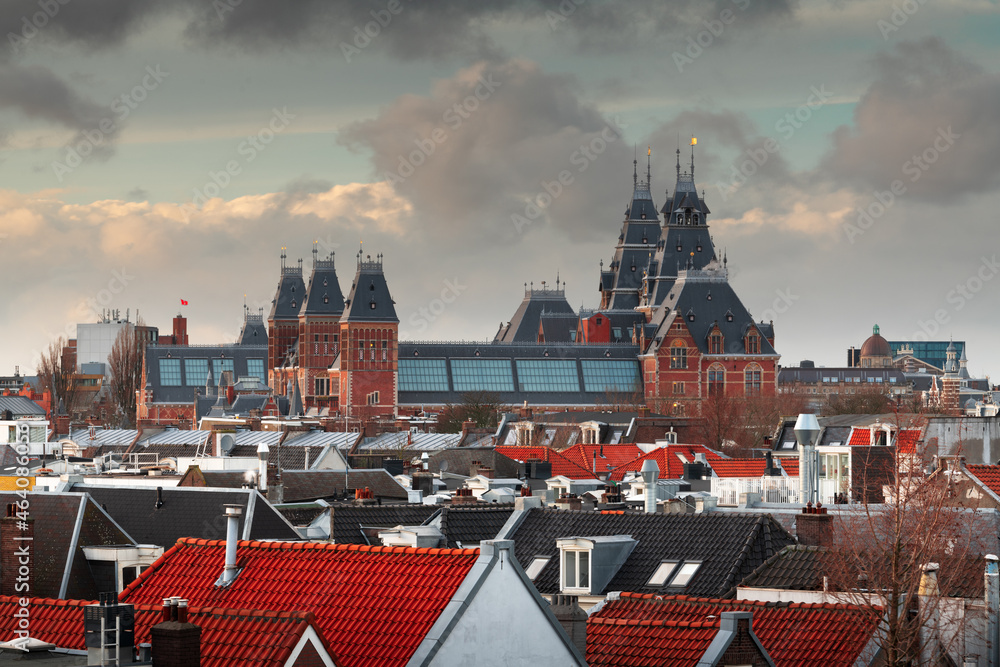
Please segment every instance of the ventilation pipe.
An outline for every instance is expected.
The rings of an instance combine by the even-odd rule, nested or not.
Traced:
[[[266,494],[268,489],[268,484],[267,473],[269,449],[268,445],[262,442],[257,446],[258,464],[258,487],[262,493]]]
[[[654,459],[647,459],[643,462],[640,473],[644,483],[644,498],[645,504],[644,509],[645,513],[656,513],[656,507],[657,497],[656,492],[659,469],[658,465]]]
[[[798,442],[800,465],[800,502],[804,504],[818,501],[817,474],[817,460],[815,447],[820,431],[818,421],[815,415],[803,413],[798,416],[793,431]]]
[[[240,505],[225,505],[225,515],[227,518],[227,533],[225,557],[225,565],[223,573],[217,584],[223,586],[227,586],[235,579],[238,572],[236,563],[239,526],[239,520],[243,512],[243,507]]]
[[[985,601],[987,625],[986,647],[987,651],[987,667],[1000,667],[1000,564],[996,555],[989,554],[984,557],[986,561],[985,576]]]

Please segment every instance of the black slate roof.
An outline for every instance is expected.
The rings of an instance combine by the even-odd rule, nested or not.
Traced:
[[[433,522],[439,524],[439,528],[446,538],[448,548],[459,548],[459,543],[465,548],[475,547],[481,541],[494,539],[498,534],[515,509],[512,504],[498,504],[493,506],[472,506],[468,507],[454,506],[443,507],[439,516],[431,518],[427,523]]]
[[[157,509],[157,488],[75,485],[74,490],[87,492],[139,543],[156,545],[171,548],[181,536],[208,539],[225,539],[227,524],[223,507],[228,504],[242,505],[245,509],[240,521],[240,539],[271,540],[296,540],[301,539],[294,529],[282,517],[256,490],[246,489],[221,490],[190,487],[162,488],[163,505]],[[246,534],[245,525],[248,515],[251,520],[250,532]]]
[[[267,329],[263,319],[262,312],[253,314],[245,307],[244,314],[244,322],[236,342],[237,345],[248,345],[267,346]]]
[[[604,591],[629,591],[641,593],[682,593],[686,595],[723,598],[732,596],[736,586],[749,574],[783,547],[795,542],[794,538],[768,514],[711,513],[705,514],[645,514],[641,513],[605,514],[600,512],[545,509],[531,509],[507,538],[515,540],[515,556],[525,568],[538,556],[552,556],[534,582],[540,593],[547,594],[559,593],[559,562],[556,542],[558,538],[629,535],[638,542],[631,554]],[[650,587],[646,584],[661,562],[667,559],[702,561],[701,566],[688,586],[682,590]]]
[[[369,488],[375,497],[399,501],[408,499],[408,492],[384,469],[352,469],[349,473],[326,470],[284,470],[281,474],[284,502],[289,503],[341,496],[345,493],[345,482],[348,489]],[[200,471],[208,486],[216,488],[240,488],[244,481],[243,472]]]
[[[524,298],[508,324],[499,331],[496,337],[497,341],[509,343],[520,342],[536,342],[543,313],[550,315],[559,315],[575,319],[575,312],[566,299],[564,289],[540,289],[526,288]]]
[[[331,537],[336,544],[369,544],[368,540],[362,532],[362,527],[392,528],[399,525],[421,525],[432,515],[438,512],[439,508],[429,505],[402,504],[398,505],[334,505],[331,509]]]
[[[268,319],[296,320],[305,297],[305,286],[302,275],[301,259],[297,266],[285,266],[284,250],[282,256],[281,274],[275,296],[272,302],[272,307]]]
[[[821,590],[823,561],[829,552],[821,547],[797,545],[787,546],[762,564],[743,580],[740,586],[747,587],[789,590]]]
[[[332,251],[326,260],[314,260],[312,273],[307,290],[307,295],[302,304],[300,315],[323,315],[340,316],[344,310],[344,298],[339,283],[335,268],[334,256]]]
[[[383,272],[381,255],[374,260],[369,256],[363,260],[359,256],[357,272],[345,303],[341,322],[357,321],[362,322],[399,322],[390,292]]]
[[[517,478],[519,473],[519,463],[497,452],[491,447],[475,447],[473,448],[451,448],[430,454],[428,465],[429,471],[436,474],[442,471],[458,475],[471,476],[472,468],[475,461],[481,466],[487,466],[493,468],[495,477],[500,478]]]
[[[206,381],[206,377],[187,378],[187,371],[184,359],[207,359],[210,368],[214,359],[229,359],[233,361],[233,369],[234,379],[251,374],[248,369],[247,359],[258,359],[263,361],[266,369],[268,350],[265,338],[262,345],[176,346],[151,345],[146,347],[146,382],[152,389],[154,403],[180,403],[191,404],[197,392],[204,394]],[[180,386],[164,386],[161,379],[159,359],[180,359],[181,382]],[[205,402],[205,413],[216,402],[216,396],[199,396],[199,409],[203,407],[201,403]]]

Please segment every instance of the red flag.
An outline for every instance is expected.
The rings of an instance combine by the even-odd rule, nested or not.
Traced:
[[[181,299],[181,305],[188,305],[188,301],[183,299]]]

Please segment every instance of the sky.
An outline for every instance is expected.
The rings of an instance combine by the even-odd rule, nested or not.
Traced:
[[[515,312],[526,284],[563,280],[572,306],[596,307],[600,261],[610,261],[632,189],[632,158],[649,150],[656,205],[673,186],[675,149],[696,135],[696,181],[705,194],[714,244],[727,253],[733,287],[756,319],[773,320],[782,364],[844,365],[848,346],[860,346],[877,323],[888,340],[965,340],[973,376],[1000,374],[1000,346],[995,345],[1000,296],[997,220],[1000,192],[1000,3],[986,0],[677,0],[439,0],[213,0],[6,0],[0,8],[0,203],[0,258],[5,268],[0,313],[0,373],[33,372],[42,349],[112,307],[169,332],[173,315],[185,312],[192,344],[231,343],[239,333],[244,305],[268,312],[277,284],[283,246],[290,262],[335,253],[342,290],[348,293],[359,253],[382,256],[405,340],[488,340]]]

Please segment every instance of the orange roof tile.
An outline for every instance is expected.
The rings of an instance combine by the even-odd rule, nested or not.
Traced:
[[[969,472],[984,485],[994,493],[1000,495],[1000,465],[989,465],[974,464],[965,466]]]
[[[599,470],[597,475],[588,467],[583,466],[551,448],[541,446],[531,447],[507,446],[503,447],[497,447],[495,451],[509,458],[522,462],[530,460],[539,460],[551,463],[553,476],[564,476],[570,479],[592,479],[603,473]]]
[[[586,659],[591,666],[695,665],[718,631],[722,611],[749,611],[753,613],[753,630],[776,664],[794,667],[810,665],[853,665],[870,640],[875,629],[878,615],[871,610],[849,605],[759,602],[666,596],[643,595],[625,592],[618,600],[609,602],[588,620]]]
[[[716,460],[711,462],[711,467],[718,477],[759,477],[764,475],[766,471],[766,460],[761,458],[753,458],[751,459],[726,459]]]
[[[604,474],[620,466],[628,463],[644,453],[635,444],[599,445],[592,445],[578,444],[560,452],[564,456],[588,469],[592,469],[594,464],[594,456],[597,456],[597,469],[600,474]]]
[[[867,427],[853,427],[848,444],[850,446],[871,446],[871,430]]]
[[[725,459],[717,452],[701,445],[693,445],[677,444],[657,448],[632,460],[618,467],[608,476],[608,480],[621,481],[628,472],[639,472],[644,461],[650,459],[656,461],[660,469],[659,475],[660,479],[675,479],[683,476],[683,460],[679,457],[683,456],[688,462],[694,462],[696,453],[704,453],[709,463]]]
[[[305,631],[313,621],[313,616],[305,612],[262,612],[256,610],[190,607],[188,613],[188,621],[202,628],[201,645],[201,666],[206,667],[225,667],[252,659],[254,665],[281,667],[285,663]],[[83,607],[95,603],[90,601],[31,598],[29,606],[31,637],[66,649],[85,650]],[[142,604],[135,607],[135,642],[150,642],[150,628],[161,621],[161,606]],[[16,620],[13,615],[18,607],[18,598],[0,596],[0,642],[15,638]]]
[[[122,601],[151,605],[176,594],[189,600],[192,607],[246,608],[279,611],[310,611],[315,617],[314,624],[343,665],[375,664],[401,665],[407,662],[465,578],[478,557],[479,549],[434,549],[306,543],[239,541],[237,557],[241,570],[235,581],[225,589],[214,586],[224,563],[225,542],[184,538],[139,576],[120,596]]]
[[[897,447],[900,453],[907,454],[912,454],[916,453],[916,449],[921,437],[921,429],[900,429],[897,438]]]
[[[795,477],[799,476],[799,461],[797,457],[775,457],[775,461],[780,462],[781,467],[783,468],[787,476],[791,477]]]

